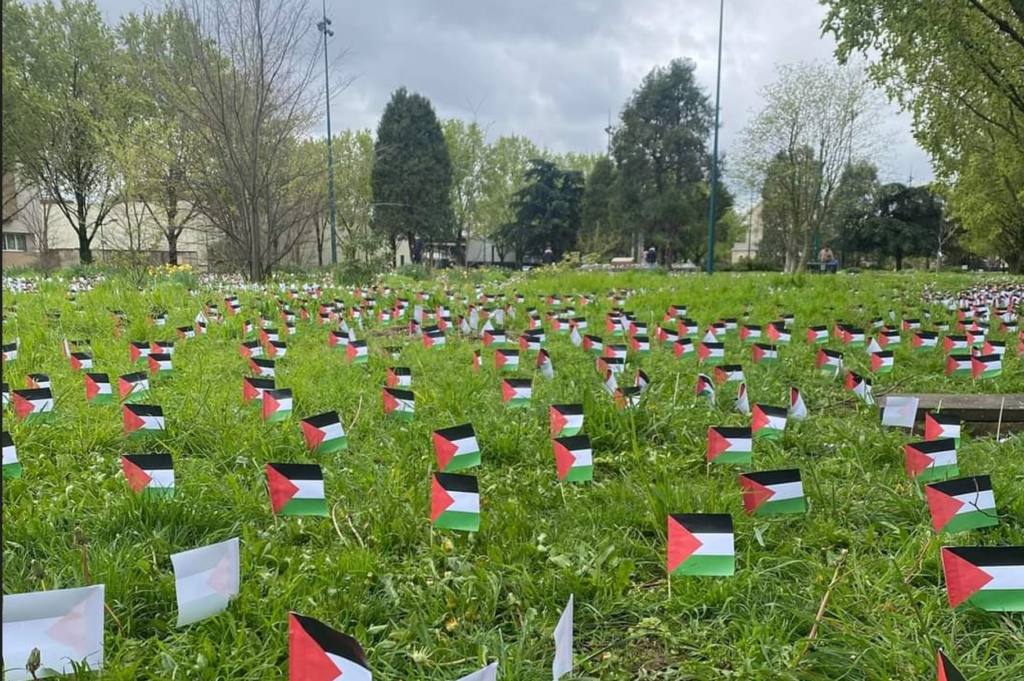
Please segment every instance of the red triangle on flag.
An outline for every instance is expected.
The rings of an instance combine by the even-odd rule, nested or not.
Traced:
[[[882,360],[880,356],[876,353],[872,353],[870,360],[870,364],[872,372],[877,372],[882,366]]]
[[[501,368],[505,366],[506,362],[506,358],[504,354],[498,351],[495,355],[495,365],[497,368]]]
[[[281,404],[266,391],[264,391],[262,397],[262,416],[264,420],[268,418],[276,412]]]
[[[129,395],[133,387],[132,383],[123,379],[119,378],[118,383],[120,397],[122,400]]]
[[[768,487],[761,484],[741,474],[740,479],[740,485],[743,490],[743,503],[745,511],[750,515],[761,505],[775,495],[775,492]]]
[[[431,522],[436,521],[439,516],[450,506],[454,503],[454,500],[449,494],[440,484],[434,476],[432,482],[431,507]]]
[[[260,396],[259,390],[253,386],[243,378],[242,385],[243,400],[247,402],[255,399]]]
[[[978,361],[976,357],[972,357],[971,362],[971,370],[972,378],[976,379],[980,377],[984,372],[986,366],[984,362]]]
[[[946,375],[951,375],[956,371],[958,362],[951,356],[947,358],[945,370]]]
[[[508,402],[516,397],[516,392],[514,388],[505,381],[502,381],[502,398],[504,402]]]
[[[151,356],[147,357],[150,373],[157,373],[159,370],[159,362]]]
[[[301,624],[294,614],[289,613],[289,681],[335,681],[342,673],[323,649],[310,635]]]
[[[759,346],[755,345],[752,350],[752,355],[754,363],[759,363],[763,360],[764,356],[764,351]]]
[[[710,355],[710,351],[703,342],[698,345],[697,353],[698,357],[702,360],[707,359]]]
[[[389,387],[395,387],[398,383],[398,377],[390,367],[387,372],[386,385]]]
[[[277,471],[272,465],[266,464],[266,469],[270,499],[274,513],[278,513],[284,506],[300,489],[290,480]]]
[[[130,359],[133,362],[137,361],[141,356],[140,350],[133,344],[129,343]]]
[[[126,406],[123,409],[123,423],[126,433],[130,433],[143,428],[145,424],[144,420],[133,412]]]
[[[357,354],[357,348],[350,342],[346,347],[346,355],[347,359],[351,362],[356,358]]]
[[[383,390],[382,394],[384,414],[389,414],[398,408],[398,402],[387,390]]]
[[[122,457],[121,460],[123,472],[130,487],[135,493],[139,493],[147,487],[152,480],[151,476],[147,474],[144,470],[131,461],[127,457]]]
[[[958,556],[948,548],[941,548],[941,555],[944,573],[946,581],[948,600],[951,607],[956,607],[984,586],[992,581],[993,577],[980,568]]]
[[[915,478],[919,476],[926,468],[933,464],[934,460],[929,456],[919,451],[910,445],[905,445],[904,449],[905,453],[905,462],[906,470],[909,476]]]
[[[553,407],[549,407],[550,423],[550,430],[552,435],[557,435],[564,429],[568,421],[558,410]]]
[[[957,512],[965,503],[930,486],[929,486],[925,488],[927,502],[931,513],[933,528],[938,532],[955,516]]]
[[[308,449],[312,451],[316,450],[325,438],[325,433],[319,428],[303,421],[301,422],[301,426],[305,441]]]
[[[668,515],[667,524],[667,568],[669,575],[673,572],[701,546],[703,543],[673,518]]]
[[[752,432],[755,433],[770,425],[770,418],[764,413],[760,406],[755,404],[752,411]]]
[[[90,376],[86,375],[84,377],[86,396],[87,400],[91,401],[100,393],[100,387]]]
[[[732,444],[729,439],[720,434],[716,429],[710,428],[708,432],[707,460],[711,461],[730,448]]]
[[[558,442],[554,442],[553,446],[558,478],[560,480],[564,480],[568,474],[575,460],[575,456],[568,449]]]
[[[432,436],[436,458],[439,467],[442,471],[446,469],[449,463],[458,451],[457,445],[434,432]]]
[[[965,681],[964,677],[961,673],[950,661],[940,648],[937,652],[936,668],[937,672],[937,681]]]

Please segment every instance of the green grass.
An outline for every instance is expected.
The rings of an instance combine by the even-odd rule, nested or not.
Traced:
[[[639,360],[652,382],[638,410],[616,411],[587,353],[549,332],[555,379],[535,377],[532,405],[519,411],[503,408],[491,350],[484,351],[482,372],[471,372],[471,353],[480,343],[455,339],[433,352],[412,341],[394,363],[380,349],[404,338],[370,330],[370,363],[354,367],[326,345],[327,329],[302,321],[278,367],[277,384],[294,392],[294,413],[287,423],[263,423],[258,408],[241,405],[240,317],[211,325],[210,334],[177,344],[173,377],[154,379],[151,402],[163,406],[169,431],[157,441],[129,442],[122,436],[119,406],[87,404],[81,379],[59,353],[62,336],[91,338],[96,370],[115,376],[130,371],[128,340],[167,340],[217,293],[193,295],[171,282],[141,292],[109,282],[78,296],[78,314],[55,283],[36,294],[3,295],[18,315],[4,324],[3,341],[21,338],[20,357],[4,369],[4,380],[19,389],[30,371],[51,374],[58,412],[46,425],[3,420],[17,442],[24,477],[3,482],[3,589],[6,594],[85,585],[81,544],[87,543],[90,580],[106,584],[105,679],[273,680],[287,675],[287,612],[294,609],[358,638],[378,679],[450,680],[498,658],[503,681],[549,680],[555,622],[571,592],[576,597],[576,675],[578,679],[731,679],[874,680],[934,678],[934,650],[941,645],[972,681],[1024,678],[1024,616],[948,608],[939,560],[940,544],[1024,545],[1024,444],[964,436],[959,456],[962,475],[991,474],[1001,525],[939,539],[932,533],[923,491],[904,474],[901,446],[909,436],[880,428],[878,416],[814,369],[814,350],[803,341],[803,328],[839,319],[862,324],[893,309],[918,314],[921,289],[929,282],[956,289],[968,278],[880,275],[791,278],[774,275],[561,274],[511,278],[483,289],[528,295],[509,331],[523,330],[528,306],[546,309],[542,294],[595,293],[596,305],[577,308],[601,336],[611,288],[636,289],[625,307],[654,325],[670,303],[684,302],[701,325],[751,309],[750,322],[765,324],[781,312],[795,313],[797,332],[775,366],[756,366],[735,335],[726,343],[726,360],[744,364],[751,401],[785,406],[789,384],[801,386],[811,418],[789,425],[783,440],[756,442],[753,470],[800,467],[809,503],[808,515],[756,518],[744,515],[735,466],[704,465],[707,426],[750,423],[731,408],[736,385],[720,386],[717,409],[693,394],[697,359],[678,360],[660,346]],[[473,535],[430,529],[431,430],[472,421],[483,455],[479,475],[482,510],[481,532]],[[170,554],[236,536],[242,541],[242,594],[223,614],[178,630]],[[673,577],[670,595],[665,575],[665,515],[694,512],[732,513],[736,531],[736,576],[729,578]],[[944,377],[942,348],[919,356],[905,343],[896,349],[896,370],[875,382],[875,391],[1024,392],[1024,370],[1010,347],[1002,377],[981,383]],[[265,462],[321,462],[333,518],[274,518],[266,495]],[[594,455],[594,482],[558,485],[548,432],[547,404],[583,402]],[[144,500],[132,494],[119,471],[121,452],[166,450],[174,455],[178,490],[173,500]],[[348,451],[312,456],[304,448],[298,419],[336,408],[348,434]],[[410,423],[383,417],[380,391],[389,363],[412,367],[417,416]],[[407,291],[452,289],[471,295],[478,275],[439,282],[393,280]],[[812,648],[805,643],[842,551],[849,551]],[[273,311],[273,297],[241,293],[244,319]],[[862,349],[847,352],[850,367],[866,374],[869,359]],[[115,338],[110,307],[128,314],[124,335]],[[165,329],[146,325],[153,306],[169,311]],[[534,353],[526,354],[519,375],[532,371]],[[47,318],[47,310],[61,310],[59,323]]]

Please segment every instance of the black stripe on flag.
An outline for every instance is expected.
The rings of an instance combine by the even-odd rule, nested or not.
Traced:
[[[271,390],[275,389],[275,380],[270,378],[246,377],[243,379],[251,386],[256,389],[263,390]]]
[[[992,488],[990,476],[986,475],[981,475],[944,481],[931,484],[927,486],[949,496],[956,496],[991,490]]]
[[[559,444],[569,451],[578,451],[588,449],[592,446],[591,445],[588,435],[579,435],[567,437],[554,438],[554,442]]]
[[[323,480],[323,475],[320,465],[316,464],[286,463],[267,463],[284,477],[290,480]]]
[[[755,407],[759,409],[763,413],[768,416],[780,417],[785,418],[788,414],[788,409],[784,407],[771,406],[759,404],[755,404]]]
[[[136,383],[141,381],[146,380],[148,375],[144,372],[134,372],[122,375],[121,374],[120,378],[125,381],[131,383]]]
[[[92,380],[97,384],[108,384],[110,383],[108,374],[104,373],[86,373],[86,376]]]
[[[319,429],[333,424],[340,423],[340,419],[336,411],[330,411],[302,419],[302,422]]]
[[[435,430],[434,433],[451,442],[476,436],[472,424],[464,424],[456,426]]]
[[[266,393],[272,398],[277,400],[291,398],[292,396],[292,390],[288,388],[284,388],[278,389],[266,389]]]
[[[396,376],[412,376],[411,368],[407,367],[392,367],[391,372]]]
[[[555,404],[550,406],[563,415],[568,416],[583,415],[583,405],[579,404]]]
[[[733,534],[733,522],[731,514],[670,514],[673,519],[683,527],[692,533],[712,534],[716,533],[727,534]]]
[[[434,473],[435,478],[440,486],[447,491],[454,492],[461,492],[478,494],[478,482],[475,476],[446,473]]]
[[[945,412],[939,413],[929,412],[928,416],[939,425],[946,426],[957,426],[961,425],[961,416],[955,413]]]
[[[940,452],[955,451],[956,447],[955,439],[951,438],[944,438],[936,440],[912,443],[909,443],[908,446],[924,454],[932,454]]]
[[[709,349],[724,349],[724,343],[720,342],[703,342],[702,345]]]
[[[13,393],[29,401],[35,401],[39,400],[52,399],[52,392],[50,388],[34,388],[30,389],[23,389],[15,390]]]
[[[173,470],[173,463],[171,455],[167,454],[123,454],[124,458],[141,469],[146,471],[165,470]]]
[[[263,368],[275,368],[275,361],[271,359],[267,359],[257,357],[250,360],[257,366]]]
[[[811,326],[810,325],[809,330],[816,332],[814,333],[819,333],[827,330],[827,326],[825,325],[817,325],[815,326]]]
[[[782,469],[777,470],[744,473],[742,476],[757,483],[768,486],[801,481],[800,469]]]
[[[148,405],[128,403],[124,405],[126,408],[137,416],[142,417],[163,417],[162,407],[158,405]]]
[[[719,369],[724,372],[729,372],[742,371],[744,367],[740,364],[724,364],[719,366]]]
[[[1007,547],[942,547],[975,566],[1024,566],[1024,546],[1011,546]]]
[[[314,618],[303,616],[293,612],[292,616],[296,619],[305,632],[314,640],[319,647],[327,653],[352,661],[365,669],[369,669],[364,653],[359,643],[354,638],[330,628]]]
[[[414,401],[415,397],[412,391],[389,387],[385,387],[384,390],[388,392],[393,398],[400,400]]]
[[[504,379],[505,383],[512,388],[530,388],[532,385],[532,379],[526,378],[508,378]]]
[[[11,435],[8,431],[2,431],[2,447],[4,448],[9,447],[14,445],[13,439]]]
[[[740,438],[744,438],[748,439],[752,438],[752,429],[749,427],[739,427],[717,426],[712,428],[723,437],[729,439]]]

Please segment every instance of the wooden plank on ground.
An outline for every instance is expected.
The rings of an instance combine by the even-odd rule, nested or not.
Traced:
[[[1000,420],[1002,424],[1000,430],[1004,433],[1024,430],[1024,394],[974,394],[895,393],[879,398],[880,406],[884,407],[886,397],[918,397],[917,421],[923,421],[925,412],[939,410],[943,413],[957,414],[968,429],[977,434],[995,433]]]

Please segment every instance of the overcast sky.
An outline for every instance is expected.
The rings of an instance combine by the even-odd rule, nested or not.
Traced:
[[[332,128],[374,128],[392,90],[403,85],[428,97],[441,117],[473,118],[486,127],[491,138],[510,133],[525,135],[554,151],[603,152],[609,111],[614,119],[633,89],[650,69],[680,56],[694,60],[698,79],[713,100],[717,33],[717,0],[327,0],[327,12],[333,23],[332,52],[348,51],[340,67],[352,81],[347,89],[332,97]],[[773,80],[776,64],[808,60],[832,60],[833,40],[819,36],[823,10],[816,0],[725,0],[722,82],[721,147],[728,156],[748,119],[761,107],[760,89]],[[878,159],[883,180],[921,183],[932,178],[928,157],[911,138],[909,118],[893,110],[883,125],[891,139],[886,158]],[[111,21],[143,4],[129,0],[96,0]]]

